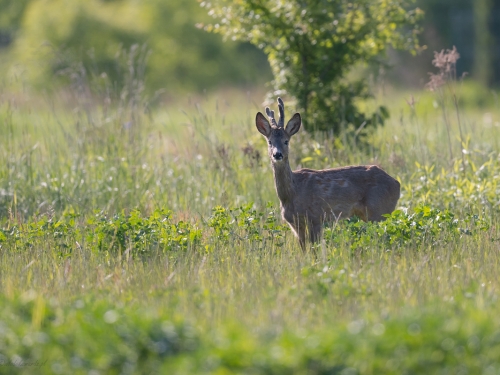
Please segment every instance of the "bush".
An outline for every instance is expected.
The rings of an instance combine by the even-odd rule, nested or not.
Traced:
[[[386,108],[380,106],[372,116],[362,112],[356,107],[356,99],[370,98],[370,91],[365,81],[361,79],[356,81],[346,79],[347,74],[359,63],[378,63],[378,59],[388,46],[414,51],[418,46],[416,24],[421,14],[418,8],[409,11],[405,9],[406,1],[365,0],[354,2],[343,0],[330,0],[316,1],[306,5],[301,1],[295,0],[286,2],[243,0],[237,1],[223,0],[202,3],[217,20],[218,24],[206,26],[205,30],[218,32],[234,40],[250,41],[266,53],[274,75],[271,96],[291,94],[296,100],[298,108],[302,113],[306,130],[332,131],[335,135],[352,125],[357,130],[383,123],[388,114]]]
[[[351,321],[330,321],[326,329],[305,334],[298,329],[289,328],[275,332],[248,328],[236,321],[223,321],[214,331],[197,329],[181,319],[170,316],[167,311],[146,306],[119,306],[101,298],[77,299],[58,307],[41,294],[30,290],[19,297],[12,298],[0,297],[3,308],[0,312],[0,374],[81,374],[96,373],[117,374],[148,373],[183,374],[323,374],[413,374],[426,373],[438,374],[453,373],[488,374],[498,373],[500,349],[499,318],[492,311],[460,307],[460,303],[444,303],[438,300],[419,312],[406,308],[398,317],[376,318],[367,313],[365,318]],[[324,271],[302,276],[305,281],[323,276]],[[342,282],[342,273],[334,282]],[[498,307],[497,302],[492,302],[492,308]]]

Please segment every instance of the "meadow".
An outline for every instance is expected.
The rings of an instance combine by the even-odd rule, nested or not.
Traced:
[[[343,374],[500,374],[500,280],[499,220],[500,164],[499,144],[500,110],[497,94],[482,89],[471,83],[452,83],[438,92],[380,89],[375,100],[359,105],[387,104],[392,117],[365,140],[347,133],[337,137],[299,132],[291,142],[291,167],[323,168],[354,164],[378,164],[402,183],[398,209],[382,223],[365,223],[355,219],[328,224],[323,241],[304,252],[281,218],[264,140],[254,127],[255,112],[263,110],[263,92],[236,90],[166,99],[147,98],[132,84],[120,92],[78,84],[62,92],[35,96],[25,92],[0,91],[0,374]]]

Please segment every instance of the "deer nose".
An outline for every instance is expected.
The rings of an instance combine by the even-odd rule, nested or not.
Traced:
[[[273,158],[276,160],[282,160],[283,158],[283,156],[281,152],[277,152],[273,154]]]

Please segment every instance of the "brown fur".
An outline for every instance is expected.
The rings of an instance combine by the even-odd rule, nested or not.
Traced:
[[[400,183],[376,165],[359,166],[351,166],[322,170],[302,169],[295,171],[291,170],[288,159],[288,142],[293,134],[299,130],[301,123],[300,114],[295,114],[285,128],[277,126],[272,116],[272,127],[259,111],[256,120],[257,129],[267,138],[269,145],[268,149],[272,164],[276,190],[281,203],[281,210],[283,218],[288,223],[299,240],[301,247],[305,249],[306,237],[313,243],[320,239],[324,222],[348,218],[355,215],[366,221],[380,221],[384,219],[382,215],[391,213],[395,208],[400,195]],[[284,114],[284,107],[280,109],[280,114]],[[280,107],[284,104],[279,99]],[[284,123],[281,118],[279,123]]]

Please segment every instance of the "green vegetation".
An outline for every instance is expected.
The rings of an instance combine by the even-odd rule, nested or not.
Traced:
[[[365,76],[358,79],[349,79],[347,75],[361,64],[380,67],[382,55],[388,47],[415,52],[418,48],[417,34],[418,30],[417,23],[423,13],[417,8],[407,11],[408,1],[365,0],[353,2],[345,0],[329,0],[309,2],[306,6],[303,1],[289,1],[285,2],[244,0],[215,0],[202,3],[216,19],[217,24],[207,26],[206,30],[218,32],[229,38],[248,41],[263,50],[268,57],[274,76],[270,98],[287,95],[296,99],[298,108],[303,115],[305,128],[309,131],[315,130],[328,131],[337,135],[351,127],[351,133],[379,125],[388,117],[387,109],[381,105],[373,114],[361,112],[356,104],[357,100],[370,98],[371,93]]]
[[[85,76],[85,80],[92,79],[94,85],[106,84],[116,89],[122,87],[127,68],[127,59],[119,57],[133,49],[143,49],[140,68],[145,72],[147,91],[162,90],[173,96],[180,91],[195,91],[232,85],[248,85],[269,80],[271,75],[265,56],[254,47],[247,43],[223,42],[219,36],[208,34],[196,27],[197,23],[207,20],[208,16],[195,0],[147,0],[143,1],[123,0],[106,1],[94,0],[72,0],[38,1],[30,0],[10,1],[0,0],[0,54],[2,61],[0,78],[19,87],[34,86],[39,90],[59,89],[76,77]],[[3,34],[8,43],[2,46]]]
[[[275,87],[297,92],[298,103],[287,102],[288,113],[305,109],[304,118],[318,128],[329,123],[320,111],[334,95],[351,90],[359,98],[330,112],[342,125],[336,135],[301,131],[291,142],[291,167],[321,168],[355,164],[379,164],[402,183],[398,208],[382,223],[366,223],[353,219],[326,224],[324,239],[304,253],[280,215],[264,141],[254,126],[255,113],[262,110],[263,92],[228,89],[186,97],[178,92],[237,83],[255,85],[271,76],[264,56],[249,44],[225,43],[193,25],[209,18],[195,0],[108,0],[0,1],[0,70],[4,71],[0,93],[0,374],[315,374],[498,374],[500,370],[500,249],[500,153],[498,94],[468,82],[455,82],[455,50],[436,56],[437,73],[430,77],[435,93],[385,90],[370,98],[363,85],[351,86],[344,79],[348,64],[372,59],[390,43],[406,48],[415,43],[413,28],[419,12],[404,12],[400,1],[362,1],[339,10],[352,24],[338,22],[343,34],[324,46],[314,35],[330,35],[332,16],[310,5],[311,17],[304,17],[295,2],[278,2],[265,19],[256,17],[267,9],[250,9],[256,2],[238,1],[242,7],[223,14],[242,24],[231,35],[265,45],[274,73],[299,71],[304,51],[313,57],[307,90],[315,90],[317,97],[300,86],[299,76],[276,76]],[[360,142],[361,132],[371,118],[350,116],[346,111],[385,117],[385,107],[394,115]],[[317,52],[340,64],[328,72],[329,87],[320,87],[318,72],[325,69]],[[282,29],[278,45],[270,49],[269,38]],[[43,89],[35,96],[25,82],[33,83]],[[256,26],[251,37],[240,34],[248,26]],[[289,25],[301,25],[305,31],[296,35]],[[253,10],[253,18],[234,19]],[[342,43],[342,37],[354,39],[353,44]],[[169,92],[161,101],[159,88]],[[481,7],[480,19],[488,15]]]
[[[476,85],[447,83],[438,94],[427,92],[390,92],[360,104],[369,108],[385,104],[397,115],[382,128],[378,128],[363,151],[356,147],[356,140],[340,134],[339,139],[299,132],[291,145],[291,166],[316,168],[361,163],[379,163],[403,185],[398,209],[383,223],[366,223],[353,219],[327,225],[324,241],[304,254],[280,216],[265,144],[253,122],[262,93],[221,92],[217,95],[185,98],[153,112],[137,86],[129,85],[125,95],[112,91],[106,101],[97,101],[91,89],[101,98],[102,87],[87,85],[44,98],[1,93],[0,114],[0,274],[0,374],[108,373],[240,374],[306,374],[496,373],[500,370],[499,267],[499,210],[500,168],[498,127],[500,112],[494,94],[481,91]],[[450,92],[457,94],[458,118]]]

